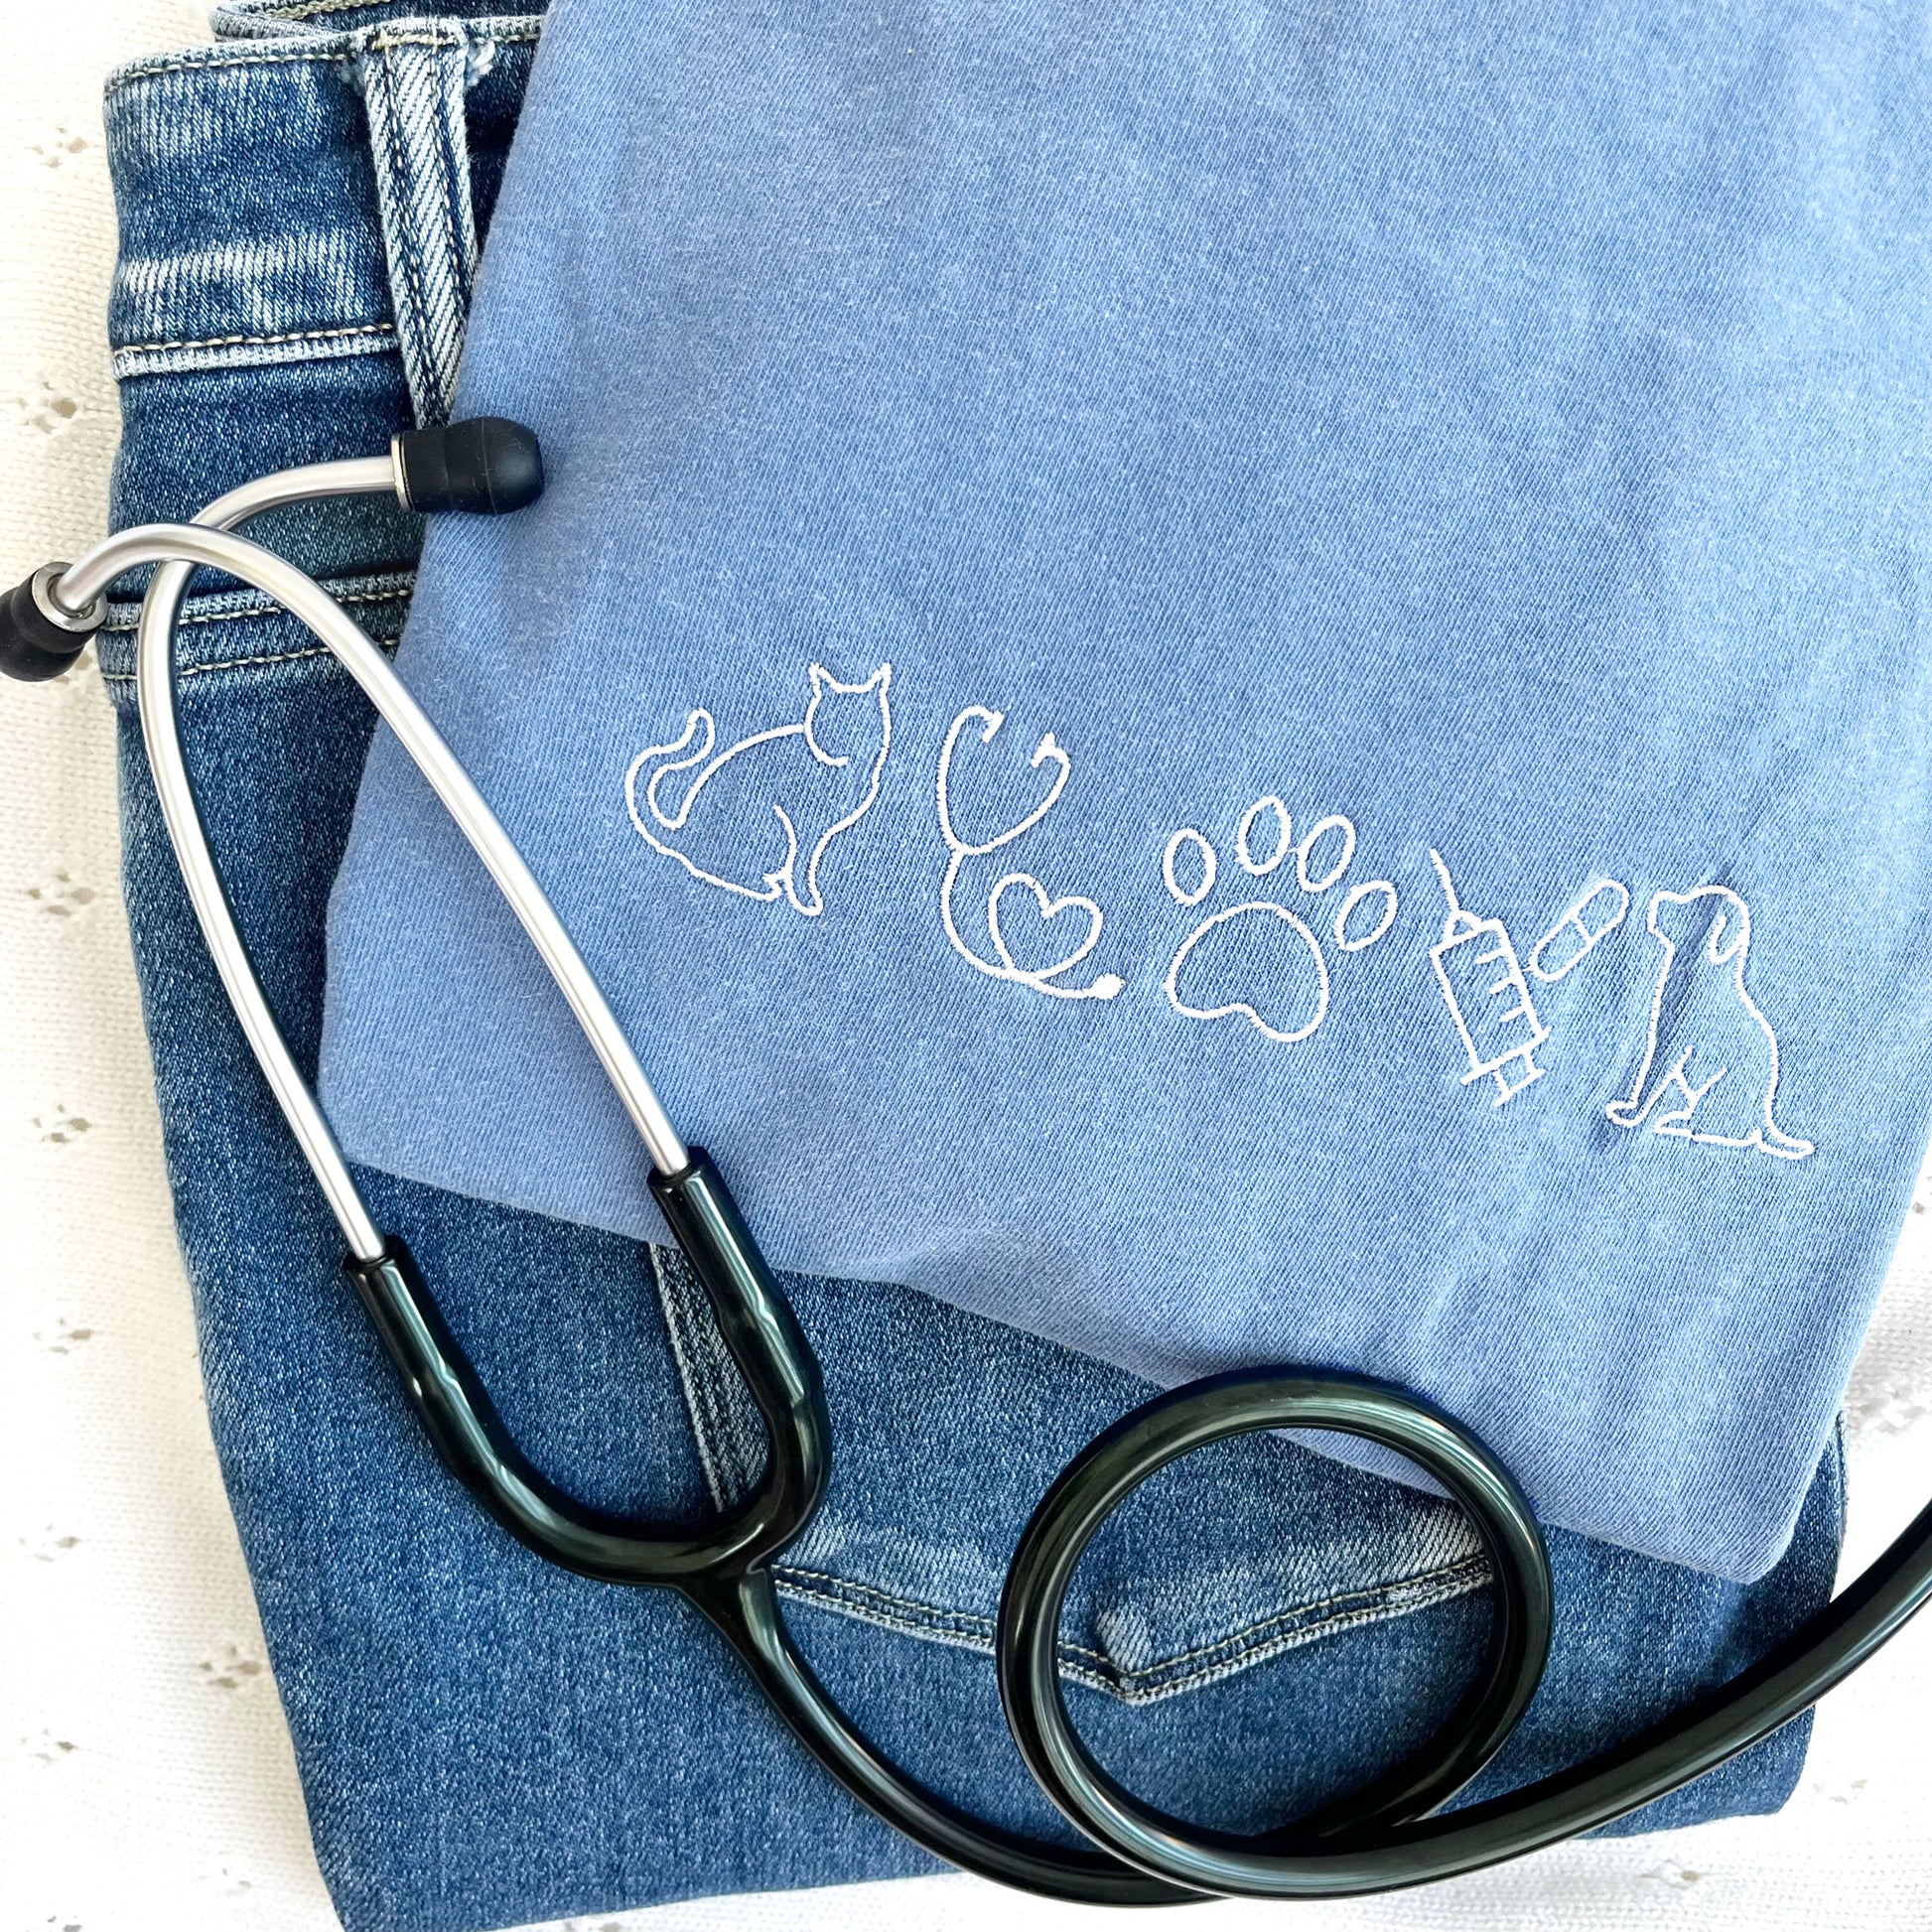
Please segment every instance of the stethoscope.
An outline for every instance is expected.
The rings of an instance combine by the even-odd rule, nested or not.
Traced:
[[[1530,1507],[1507,1471],[1468,1430],[1416,1396],[1348,1373],[1275,1368],[1216,1375],[1164,1394],[1119,1420],[1078,1454],[1047,1491],[1023,1534],[1003,1590],[997,1642],[1000,1695],[1022,1756],[1047,1795],[1098,1849],[1067,1849],[981,1823],[912,1780],[854,1727],[791,1642],[773,1586],[772,1563],[812,1520],[830,1468],[829,1424],[817,1360],[708,1155],[682,1142],[580,955],[520,855],[377,645],[310,576],[231,530],[265,510],[329,497],[390,493],[413,511],[510,512],[541,493],[541,457],[531,432],[495,418],[398,435],[386,456],[282,471],[220,496],[188,524],[141,525],[105,539],[72,565],[48,564],[11,592],[0,612],[0,669],[25,680],[49,679],[70,665],[106,618],[106,589],[130,568],[159,563],[140,612],[136,684],[145,743],[162,810],[199,919],[236,1017],[348,1244],[347,1270],[428,1435],[455,1474],[504,1530],[548,1561],[596,1580],[675,1587],[714,1623],[807,1749],[858,1800],[931,1854],[978,1874],[1047,1896],[1114,1905],[1183,1903],[1207,1895],[1318,1898],[1417,1884],[1474,1870],[1595,1828],[1696,1778],[1796,1716],[1860,1665],[1932,1595],[1932,1506],[1858,1580],[1771,1654],[1634,1740],[1504,1797],[1432,1817],[1487,1763],[1531,1703],[1550,1649],[1554,1592],[1548,1557]],[[715,1321],[763,1418],[769,1453],[756,1492],[696,1533],[663,1531],[583,1506],[530,1465],[511,1439],[400,1240],[377,1229],[266,1005],[207,845],[175,719],[174,628],[194,567],[223,571],[283,606],[345,664],[429,781],[519,918],[570,1005],[650,1155],[652,1194],[708,1297]],[[1080,1557],[1105,1520],[1142,1483],[1179,1457],[1229,1436],[1287,1427],[1337,1430],[1398,1449],[1471,1512],[1497,1584],[1487,1654],[1475,1684],[1430,1745],[1359,1793],[1288,1828],[1242,1837],[1196,1827],[1143,1805],[1100,1767],[1071,1726],[1054,1658],[1063,1599]]]

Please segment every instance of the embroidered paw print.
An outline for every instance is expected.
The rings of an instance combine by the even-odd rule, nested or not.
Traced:
[[[1332,988],[1323,946],[1308,917],[1280,899],[1255,897],[1213,911],[1193,927],[1174,953],[1163,985],[1170,1004],[1183,1018],[1206,1022],[1239,1017],[1275,1043],[1293,1044],[1314,1035],[1326,1018]],[[1338,814],[1319,819],[1297,843],[1292,816],[1284,801],[1272,795],[1256,800],[1241,817],[1234,839],[1234,863],[1248,879],[1272,879],[1292,861],[1294,882],[1310,900],[1318,901],[1340,886],[1354,857],[1357,837],[1353,822]],[[1308,909],[1326,923],[1332,945],[1341,954],[1363,951],[1387,934],[1394,922],[1400,901],[1393,883],[1377,880],[1356,885],[1334,900]],[[1202,833],[1188,826],[1171,836],[1162,859],[1163,878],[1170,896],[1184,909],[1199,908],[1214,891],[1221,868],[1214,847]]]

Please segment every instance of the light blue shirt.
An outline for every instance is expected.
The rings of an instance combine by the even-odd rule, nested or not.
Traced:
[[[909,1284],[1162,1379],[1275,1359],[1358,1368],[1422,1389],[1481,1431],[1556,1523],[1737,1578],[1765,1571],[1787,1539],[1912,1188],[1932,1096],[1926,529],[1932,497],[1932,78],[1920,6],[1056,4],[748,6],[733,0],[560,0],[549,25],[480,279],[462,400],[539,430],[551,485],[526,513],[434,525],[400,664],[556,900],[687,1138],[711,1148],[776,1264]],[[632,1234],[659,1234],[640,1149],[540,966],[393,742],[374,747],[333,911],[323,1092],[350,1153],[396,1172]]]

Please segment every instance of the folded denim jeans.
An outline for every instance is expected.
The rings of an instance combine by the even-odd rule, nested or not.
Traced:
[[[101,668],[119,710],[126,894],[214,1435],[291,1729],[321,1869],[349,1932],[458,1932],[701,1894],[886,1877],[933,1868],[808,1762],[702,1620],[679,1600],[566,1576],[504,1538],[435,1461],[340,1271],[340,1239],[238,1032],[196,928],[152,791],[133,705],[131,583],[100,639]],[[486,224],[537,24],[363,8],[316,33],[263,34],[136,65],[112,81],[106,110],[122,239],[111,321],[125,417],[113,511],[116,525],[178,515],[271,468],[373,452],[433,403],[439,348],[407,236],[442,233],[436,203],[391,172],[455,153],[476,233]],[[1466,1685],[1486,1627],[1485,1569],[1464,1519],[1441,1500],[1269,1438],[1225,1446],[1151,1484],[1083,1563],[1061,1637],[1075,1719],[1111,1767],[1157,1803],[1231,1829],[1257,1829],[1352,1786],[1427,1738]],[[1003,1568],[1029,1511],[1069,1455],[1148,1388],[1121,1371],[894,1287],[792,1278],[785,1285],[825,1367],[836,1450],[825,1508],[784,1560],[781,1588],[802,1647],[862,1725],[933,1786],[1003,1823],[1068,1839],[1006,1739],[989,1653]],[[512,1428],[541,1467],[596,1504],[689,1521],[727,1502],[757,1474],[759,1428],[678,1256],[627,1239],[363,1171],[377,1218],[406,1237]],[[372,727],[364,701],[316,641],[262,597],[204,575],[177,638],[182,735],[210,838],[257,971],[300,1062],[314,1068],[323,1006],[325,911]],[[1489,1794],[1624,1736],[1771,1645],[1826,1596],[1841,1536],[1842,1464],[1833,1449],[1785,1561],[1748,1588],[1557,1532],[1558,1635],[1549,1673],[1525,1724],[1471,1793]],[[322,579],[375,637],[394,640],[408,604],[418,528],[367,500],[270,516],[255,531]],[[1775,1809],[1801,1770],[1808,1720],[1614,1829]],[[384,68],[460,48],[462,87],[442,95]]]

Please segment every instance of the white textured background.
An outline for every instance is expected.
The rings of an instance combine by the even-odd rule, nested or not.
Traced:
[[[175,1249],[117,873],[111,719],[91,661],[48,687],[0,686],[0,1932],[329,1932],[335,1921],[313,1863],[290,1752],[201,1405],[187,1293]],[[1313,1932],[1634,1928],[1923,1928],[1932,1920],[1932,1617],[1827,1703],[1802,1791],[1781,1817],[1553,1852],[1510,1868],[1420,1893],[1320,1907],[1213,1906],[1186,1920],[1243,1932],[1287,1913]],[[192,0],[0,0],[0,586],[52,555],[71,556],[100,532],[116,420],[102,319],[114,232],[97,106],[101,75],[119,60],[204,39],[207,7]],[[1852,1567],[1863,1562],[1932,1490],[1932,1226],[1916,1207],[1850,1401]],[[576,1924],[579,1932],[903,1927],[1012,1932],[1097,1921],[958,1878],[693,1905]]]

